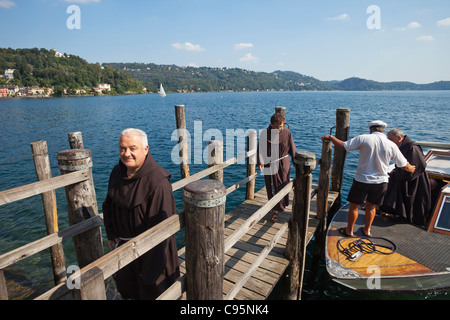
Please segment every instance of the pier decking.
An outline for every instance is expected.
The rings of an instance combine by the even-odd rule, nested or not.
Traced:
[[[235,297],[238,300],[263,300],[267,299],[289,265],[289,261],[283,255],[286,247],[287,237],[287,225],[292,213],[293,190],[290,194],[290,203],[284,212],[280,213],[277,223],[272,222],[270,213],[254,225],[235,245],[225,253],[225,271],[223,293],[225,297],[234,285],[258,258],[259,254],[269,245],[279,231],[283,230],[281,238]],[[265,187],[256,193],[254,200],[246,200],[241,204],[225,215],[225,236],[232,234],[235,230],[268,201]],[[319,221],[316,217],[316,195],[311,199],[311,209],[309,215],[309,223],[307,240],[308,244],[317,229]],[[185,274],[184,247],[179,251],[181,274]],[[330,191],[328,198],[328,207],[331,207],[338,196],[337,192]]]

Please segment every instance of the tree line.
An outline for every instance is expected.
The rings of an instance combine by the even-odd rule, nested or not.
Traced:
[[[14,85],[26,87],[37,86],[47,88],[54,88],[55,93],[60,93],[66,88],[69,92],[78,89],[90,89],[102,83],[111,84],[111,94],[142,93],[142,84],[127,74],[119,71],[110,66],[102,66],[98,64],[89,63],[85,60],[75,55],[68,55],[56,56],[56,52],[52,50],[34,48],[30,49],[10,49],[0,48],[0,74],[3,74],[5,69],[14,69],[14,79],[8,80],[4,79],[0,79],[0,85]]]

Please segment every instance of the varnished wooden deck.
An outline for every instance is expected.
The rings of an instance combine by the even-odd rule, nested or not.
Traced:
[[[226,296],[233,286],[248,269],[254,261],[258,258],[258,254],[268,245],[278,231],[289,221],[292,210],[293,191],[290,192],[290,204],[283,213],[279,214],[279,220],[276,224],[271,221],[271,214],[268,214],[251,228],[247,234],[243,237],[229,250],[225,253],[225,272],[223,289]],[[287,239],[288,230],[286,230],[281,239],[276,245],[236,296],[235,300],[262,300],[267,299],[283,274],[288,265],[288,261],[283,255]],[[247,200],[225,215],[225,237],[230,234],[247,219],[268,201],[265,187],[255,194],[254,200]],[[311,206],[307,241],[310,241],[316,230],[319,221],[316,217],[316,196],[311,201]],[[179,252],[181,269],[181,273],[185,274],[184,247]],[[329,207],[337,199],[338,194],[330,191],[329,198]]]

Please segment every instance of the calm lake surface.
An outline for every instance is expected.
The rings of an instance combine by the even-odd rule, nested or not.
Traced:
[[[194,133],[201,134],[204,150],[213,133],[215,139],[224,139],[225,149],[224,157],[235,156],[241,150],[237,141],[227,140],[227,130],[266,129],[276,106],[286,106],[286,120],[290,127],[297,149],[315,152],[320,157],[322,136],[329,133],[331,127],[335,125],[336,108],[351,108],[350,137],[368,132],[368,122],[378,119],[388,122],[388,129],[399,127],[414,140],[442,142],[449,142],[450,104],[450,91],[404,91],[398,92],[289,92],[168,94],[164,99],[154,95],[36,99],[0,99],[0,191],[32,183],[37,180],[32,157],[30,143],[41,140],[47,141],[53,177],[60,175],[56,157],[58,152],[69,148],[67,136],[69,132],[82,131],[85,148],[91,149],[93,157],[93,172],[98,204],[100,208],[106,194],[109,174],[114,165],[119,161],[117,139],[121,130],[130,127],[140,128],[148,133],[150,150],[157,162],[172,173],[172,182],[180,179],[179,165],[172,161],[172,153],[178,142],[171,137],[176,128],[174,105],[182,104],[186,106],[186,121],[193,143]],[[0,207],[0,255],[46,235],[44,215],[40,195]],[[53,284],[49,254],[45,251],[8,267],[5,272],[9,287],[10,298],[30,299],[49,289]],[[412,294],[379,294],[354,292],[332,282],[323,265],[317,282],[306,275],[303,299],[449,299],[448,291]],[[343,194],[345,200],[357,165],[358,152],[348,153],[345,171]],[[244,178],[246,170],[243,163],[225,169],[224,185],[228,187]],[[59,224],[60,231],[68,226],[67,211],[63,189],[58,189],[57,193]],[[246,188],[241,188],[227,198],[227,212],[243,201]],[[66,266],[77,263],[71,241],[64,241]],[[191,174],[206,168],[205,161],[198,164],[190,163]],[[177,208],[183,207],[181,193],[175,192]],[[257,191],[264,186],[263,176],[259,175],[256,181]],[[199,151],[192,148],[191,159],[195,160],[194,153]],[[314,180],[318,178],[318,170],[314,171]],[[184,245],[179,238],[179,246]]]

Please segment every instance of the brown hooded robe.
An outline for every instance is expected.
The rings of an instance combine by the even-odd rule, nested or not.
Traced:
[[[103,204],[104,223],[108,240],[132,238],[151,228],[176,213],[176,208],[170,180],[170,172],[159,166],[149,152],[143,165],[131,179],[127,178],[127,167],[120,161],[112,171],[110,177],[107,196]],[[175,237],[172,236],[133,262],[118,271],[114,277],[119,291],[124,299],[130,299],[151,300],[155,299],[171,285],[179,276],[179,264]],[[119,244],[123,244],[126,240],[121,240]]]
[[[278,134],[279,148],[278,159],[272,159],[271,163],[264,163],[267,162],[267,157],[271,157],[271,146],[273,142],[271,139],[271,134],[272,130],[279,130],[277,129],[272,129],[270,125],[267,129],[267,155],[262,155],[260,146],[258,143],[257,160],[257,165],[264,165],[264,168],[270,168],[272,165],[272,171],[275,168],[274,163],[278,163],[278,170],[271,175],[265,174],[264,176],[267,194],[269,200],[284,187],[290,182],[290,172],[291,164],[289,155],[293,158],[295,157],[296,149],[291,132],[286,127]],[[285,207],[289,205],[289,194],[287,194],[273,209],[279,212],[284,211]],[[262,133],[260,137],[259,143],[264,143],[263,139],[261,139]],[[263,161],[265,157],[266,161]]]
[[[431,208],[431,189],[429,180],[425,171],[426,167],[426,162],[424,158],[422,149],[417,145],[406,135],[399,149],[411,165],[415,165],[416,169],[414,173],[409,173],[403,170],[396,168],[392,171],[389,178],[388,189],[385,196],[383,204],[380,209],[385,212],[397,214],[408,222],[420,226],[425,226],[428,221]]]

